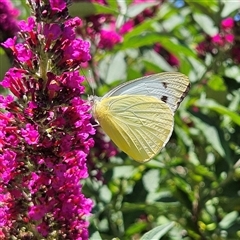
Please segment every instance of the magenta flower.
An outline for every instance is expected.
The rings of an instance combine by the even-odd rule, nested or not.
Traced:
[[[26,124],[25,128],[22,128],[21,130],[21,134],[22,136],[29,145],[37,144],[39,140],[40,136],[39,132],[36,130],[37,126],[32,125],[28,123],[29,124]]]
[[[100,35],[100,40],[98,46],[98,47],[103,49],[107,49],[111,50],[114,46],[122,41],[122,37],[116,32],[111,30],[101,30]]]
[[[231,43],[233,43],[235,39],[235,36],[232,34],[226,34],[225,38],[226,42]]]
[[[34,19],[33,17],[29,17],[27,20],[27,21],[22,20],[20,21],[19,21],[18,25],[20,29],[18,30],[20,30],[27,33],[34,33],[31,31],[33,31],[36,24]]]
[[[27,48],[27,47],[20,43],[15,45],[15,54],[16,58],[20,61],[18,62],[26,62],[26,63],[32,59],[33,55],[32,51],[28,49]]]
[[[19,10],[13,7],[12,2],[9,0],[0,0],[0,42],[6,41],[5,40],[9,37],[13,37],[17,31],[18,29],[17,22],[17,18],[19,15]]]
[[[15,61],[15,66],[7,72],[1,85],[9,90],[11,94],[7,96],[0,96],[0,106],[2,110],[0,116],[0,239],[9,239],[13,237],[17,239],[28,238],[36,239],[53,237],[55,239],[88,239],[88,222],[85,218],[90,214],[93,203],[82,194],[81,180],[88,177],[86,161],[89,152],[94,143],[91,137],[95,132],[90,122],[91,116],[89,112],[90,106],[80,96],[85,92],[82,83],[85,77],[79,76],[79,66],[84,62],[90,60],[90,43],[76,37],[75,28],[81,24],[81,19],[71,19],[66,16],[67,8],[65,0],[50,1],[50,5],[44,5],[46,1],[38,0],[31,0],[32,11],[36,13],[36,18],[31,17],[26,21],[20,21],[19,26],[20,30],[18,36],[20,40],[18,44],[15,38],[9,39],[3,45],[14,53]],[[41,12],[44,8],[49,10]]]
[[[223,46],[224,44],[224,40],[220,34],[217,34],[212,37],[212,42],[220,46]]]
[[[218,33],[213,36],[206,36],[204,41],[200,42],[197,47],[196,49],[199,55],[203,57],[205,57],[207,52],[213,55],[215,55],[218,51],[222,51],[228,54],[229,54],[229,58],[233,59],[235,62],[239,63],[238,50],[239,46],[237,25],[236,25],[234,20],[231,16],[221,21],[221,26]]]
[[[55,10],[60,12],[64,10],[66,7],[66,1],[62,0],[49,0],[50,4],[52,10]]]
[[[226,30],[227,29],[232,29],[234,26],[234,19],[230,17],[228,18],[227,18],[223,20],[222,19],[221,26],[222,28]]]
[[[133,20],[131,19],[129,20],[128,21],[124,23],[119,32],[121,35],[122,33],[122,35],[127,33],[131,31],[134,27],[134,25],[135,25]]]
[[[176,56],[175,56],[169,52],[163,47],[158,43],[157,42],[154,46],[154,48],[153,48],[155,51],[156,52],[165,58],[168,63],[172,66],[177,66],[179,65],[179,61]]]
[[[168,59],[167,57],[167,62],[172,66],[179,66],[179,61],[177,57],[172,54],[169,54]]]

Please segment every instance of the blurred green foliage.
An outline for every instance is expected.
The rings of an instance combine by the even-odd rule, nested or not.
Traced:
[[[139,164],[133,161],[123,153],[118,154],[107,162],[98,158],[97,167],[102,170],[104,182],[89,177],[84,184],[84,193],[96,203],[90,219],[90,231],[91,239],[134,239],[165,239],[174,240],[187,239],[201,240],[240,239],[240,146],[240,103],[240,66],[234,62],[228,52],[220,48],[215,55],[207,54],[204,59],[197,54],[196,47],[204,38],[206,34],[215,35],[219,30],[222,19],[229,17],[235,17],[239,10],[240,2],[215,0],[207,1],[198,1],[184,0],[182,6],[175,5],[177,1],[164,1],[159,8],[155,16],[146,19],[123,36],[123,41],[110,50],[101,50],[93,47],[92,62],[89,66],[94,75],[99,77],[94,90],[96,95],[101,96],[119,83],[139,77],[147,73],[155,73],[165,71],[178,71],[188,75],[191,82],[191,89],[175,115],[175,123],[174,132],[167,146],[156,158],[145,164]],[[97,4],[79,3],[71,5],[75,15],[86,17],[86,13],[93,14],[107,13],[113,15],[117,19],[129,17],[133,18],[154,3],[142,4],[132,7],[131,0],[121,0],[121,8],[125,7],[125,11],[121,12],[117,1],[107,0],[108,6]],[[173,66],[167,62],[165,58],[154,51],[153,47],[157,43],[178,58],[179,66]]]
[[[205,58],[199,57],[196,50],[197,45],[204,40],[205,34],[212,35],[218,32],[222,19],[235,16],[239,9],[239,3],[228,1],[185,1],[183,7],[176,7],[173,1],[166,1],[162,4],[154,17],[146,19],[125,35],[121,44],[117,44],[111,51],[96,51],[93,57],[97,64],[101,82],[97,84],[96,93],[101,96],[121,82],[137,78],[146,73],[155,73],[165,71],[179,71],[189,76],[191,83],[190,92],[181,105],[175,116],[175,126],[173,135],[166,147],[155,159],[145,164],[139,165],[122,153],[111,159],[110,163],[98,162],[98,166],[103,171],[105,183],[88,181],[84,184],[86,192],[95,202],[95,206],[91,220],[91,232],[98,232],[102,239],[140,239],[142,235],[157,226],[162,227],[156,231],[161,235],[142,236],[142,239],[167,239],[171,240],[186,239],[202,240],[213,239],[240,239],[240,170],[239,166],[240,148],[240,116],[239,65],[233,62],[230,56],[220,48],[215,56],[207,53]],[[164,57],[156,53],[152,47],[157,43],[179,59],[179,67],[171,66]],[[117,11],[117,6],[109,6],[112,14]],[[141,8],[140,4],[134,8]],[[91,239],[98,239],[93,235]]]

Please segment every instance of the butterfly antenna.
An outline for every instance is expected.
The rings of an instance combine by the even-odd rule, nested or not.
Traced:
[[[94,84],[95,86],[95,82],[92,71],[90,70],[88,70],[88,74],[89,78],[88,76],[88,82],[90,87],[92,91],[92,95],[94,96],[95,94],[94,90],[95,92]]]
[[[95,81],[91,70],[88,70],[88,73],[86,77],[85,74],[82,69],[81,67],[81,71],[85,77],[88,84],[92,92],[93,97],[95,93],[94,94],[95,84],[96,86]]]

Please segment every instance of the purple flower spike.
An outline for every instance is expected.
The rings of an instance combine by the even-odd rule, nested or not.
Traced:
[[[0,96],[0,212],[0,239],[22,239],[22,235],[27,239],[51,238],[56,239],[88,239],[88,223],[86,219],[90,214],[93,205],[92,201],[83,195],[82,190],[81,180],[88,177],[88,173],[86,161],[89,152],[94,143],[91,137],[95,132],[90,122],[91,117],[89,104],[80,97],[85,90],[82,84],[84,77],[79,75],[79,67],[82,63],[90,60],[90,43],[76,37],[75,30],[83,22],[78,18],[70,19],[67,13],[66,0],[53,0],[49,1],[39,0],[28,0],[35,15],[27,20],[19,22],[19,32],[17,37],[7,40],[2,45],[13,53],[15,66],[6,73],[1,85],[11,93],[7,96]]]

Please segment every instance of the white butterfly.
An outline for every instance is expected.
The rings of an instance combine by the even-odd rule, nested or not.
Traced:
[[[92,95],[89,99],[92,105],[92,109],[93,115],[105,132],[119,148],[135,160],[142,163],[148,161],[158,154],[168,141],[172,133],[174,124],[174,114],[177,109],[189,90],[190,86],[188,77],[180,73],[172,72],[165,72],[144,77],[124,83],[111,90],[101,98]]]

